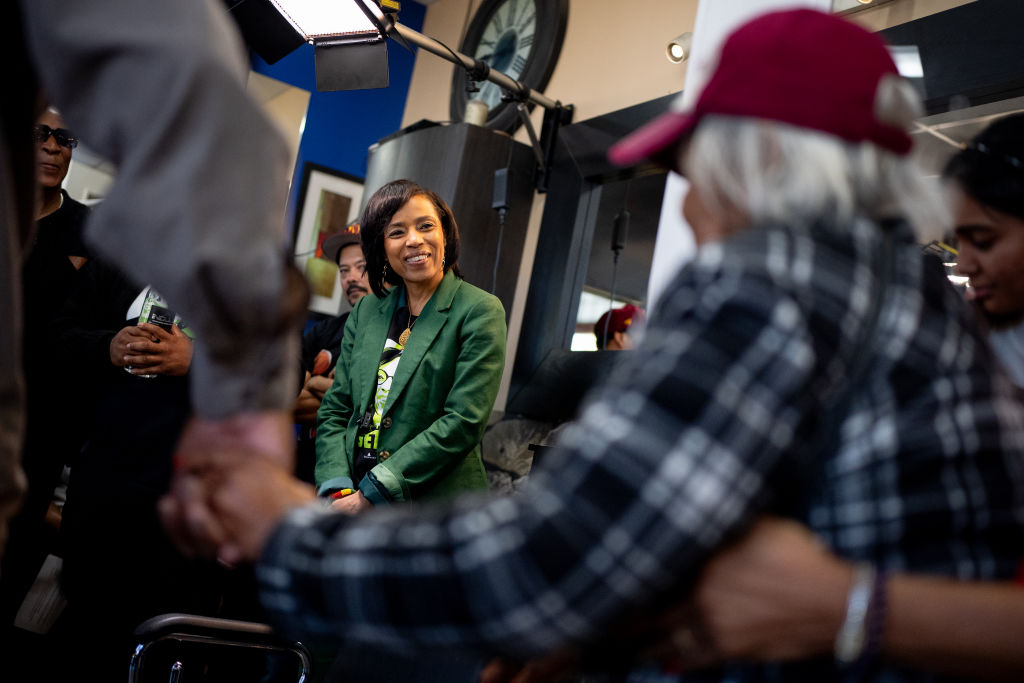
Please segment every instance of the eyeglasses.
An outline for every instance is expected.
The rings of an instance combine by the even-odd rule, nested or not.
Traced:
[[[34,142],[43,143],[52,135],[59,146],[74,149],[78,144],[78,139],[68,130],[64,128],[51,128],[44,124],[35,124],[32,129]]]
[[[358,264],[351,268],[355,271],[357,277],[362,277],[366,272],[367,267],[365,263],[361,263],[363,264]],[[342,278],[346,277],[350,272],[350,266],[339,266],[339,272]]]

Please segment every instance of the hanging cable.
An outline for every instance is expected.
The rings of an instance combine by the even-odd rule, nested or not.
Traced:
[[[601,349],[605,350],[607,346],[609,328],[612,316],[611,312],[614,308],[614,301],[616,290],[618,261],[619,253],[615,252],[613,259],[613,273],[610,298],[609,310],[605,317],[605,323],[602,335],[602,342]]]
[[[496,294],[497,275],[502,248],[503,234],[505,221],[506,209],[501,207],[498,211],[499,222],[498,241],[495,260],[492,275],[492,283],[490,293]]]
[[[506,163],[504,167],[496,170],[494,176],[494,183],[491,207],[498,210],[499,226],[496,251],[492,273],[492,283],[490,293],[496,295],[497,275],[501,257],[505,219],[509,203],[509,183],[513,146],[514,142],[510,137],[507,147]]]
[[[630,216],[628,208],[629,193],[632,180],[627,181],[622,207],[613,220],[613,226],[611,240],[611,249],[613,253],[613,272],[609,303],[609,312],[606,318],[602,338],[602,349],[607,348],[609,326],[612,318],[611,311],[614,310],[617,281],[617,271],[620,254],[625,247],[628,235]]]

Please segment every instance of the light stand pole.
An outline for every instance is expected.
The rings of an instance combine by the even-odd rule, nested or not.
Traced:
[[[384,35],[408,44],[413,44],[466,70],[474,81],[487,80],[501,87],[517,104],[520,117],[527,131],[538,165],[536,187],[538,191],[545,192],[550,168],[556,148],[555,142],[559,126],[572,122],[573,107],[552,99],[499,71],[493,69],[486,63],[453,50],[442,43],[394,21],[392,15],[385,15],[390,20],[383,23]],[[540,140],[524,108],[527,102],[544,107],[545,113]]]
[[[484,76],[475,80],[486,80],[492,82],[513,94],[519,99],[533,103],[548,109],[559,109],[564,107],[561,103],[554,100],[499,71],[493,70],[485,63],[451,49],[436,40],[398,23],[394,23],[386,30],[389,37],[393,33],[398,34],[402,39],[467,70],[475,75]]]

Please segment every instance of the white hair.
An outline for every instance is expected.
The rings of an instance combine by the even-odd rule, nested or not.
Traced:
[[[763,119],[708,115],[700,124],[683,154],[682,167],[688,178],[702,189],[702,195],[712,211],[738,211],[753,223],[768,221],[804,225],[823,219],[845,224],[862,215],[875,221],[899,216],[907,221],[921,242],[939,237],[952,225],[948,205],[937,180],[926,178],[909,156],[901,156],[870,143],[850,143],[830,134]],[[906,127],[920,111],[919,101],[909,85],[896,78],[881,80],[876,100],[876,118],[892,125]]]

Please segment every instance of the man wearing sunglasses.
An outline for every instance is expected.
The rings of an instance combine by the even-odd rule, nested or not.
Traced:
[[[37,220],[56,212],[68,198],[66,192],[61,191],[61,185],[68,172],[73,148],[77,146],[78,140],[64,125],[63,120],[55,110],[47,109],[32,128],[32,137],[37,146],[37,174],[41,200],[37,208]]]

